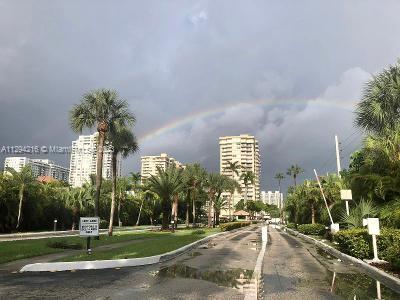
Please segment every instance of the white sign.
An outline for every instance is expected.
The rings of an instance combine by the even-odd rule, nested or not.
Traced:
[[[80,220],[80,227],[79,225],[80,231],[80,236],[99,236],[99,217],[81,217]]]
[[[332,223],[330,227],[332,235],[333,234],[337,234],[335,233],[339,232],[339,223]]]
[[[352,200],[352,191],[350,190],[340,190],[341,199],[344,200],[349,201],[347,200]]]
[[[380,235],[379,220],[379,218],[368,218],[368,224],[367,222],[368,228],[368,233],[371,235]]]

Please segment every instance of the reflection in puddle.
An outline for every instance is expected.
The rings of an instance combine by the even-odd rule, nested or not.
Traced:
[[[348,274],[333,272],[328,271],[330,275],[329,279],[331,282],[331,293],[342,297],[346,299],[383,299],[387,300],[394,299],[399,299],[400,295],[374,279],[365,274],[357,273],[359,274]]]
[[[254,271],[242,269],[231,269],[223,271],[221,270],[207,270],[201,271],[195,268],[180,264],[170,266],[161,268],[157,274],[161,279],[166,277],[173,278],[177,277],[186,278],[197,279],[209,281],[215,283],[220,286],[224,286],[229,287],[240,289],[244,284],[249,284]]]

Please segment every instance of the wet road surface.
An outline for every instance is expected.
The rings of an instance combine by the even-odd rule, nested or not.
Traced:
[[[269,226],[269,240],[264,259],[263,269],[264,299],[300,299],[304,300],[309,299],[400,299],[400,295],[392,291],[372,278],[366,275],[352,265],[341,261],[319,249],[314,245]],[[378,298],[378,294],[377,285],[379,285],[381,298]]]
[[[259,250],[260,231],[259,227],[248,228],[213,239],[210,243],[199,247],[168,262],[151,266],[117,269],[46,273],[18,273],[0,272],[0,299],[143,299],[243,299],[246,291],[250,285],[250,281]]]

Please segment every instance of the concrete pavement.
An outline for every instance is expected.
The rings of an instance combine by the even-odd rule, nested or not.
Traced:
[[[86,299],[209,299],[244,299],[244,293],[252,286],[250,281],[259,250],[260,232],[259,227],[252,227],[216,238],[209,243],[199,247],[173,260],[152,266],[102,270],[80,271],[71,272],[16,274],[7,272],[0,272],[0,299],[75,299],[79,298]]]

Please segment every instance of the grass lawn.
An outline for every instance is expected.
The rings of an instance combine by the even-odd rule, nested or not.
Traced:
[[[20,259],[67,251],[66,249],[54,248],[49,247],[47,243],[52,242],[65,241],[68,243],[81,243],[85,249],[86,243],[86,239],[78,236],[72,237],[61,237],[30,240],[8,241],[0,242],[0,264]],[[150,231],[141,232],[127,231],[115,232],[114,236],[110,237],[106,235],[101,235],[100,240],[92,240],[92,249],[93,247],[95,252],[96,247],[104,245],[129,241],[138,240],[141,241],[133,245],[154,244],[145,242],[149,239],[162,240],[169,246],[170,246],[169,236],[173,240],[177,239],[177,248],[191,241],[194,241],[217,231],[214,229],[212,230],[206,230],[206,234],[200,235],[191,234],[193,230],[178,230],[175,234],[164,232],[148,232]],[[158,245],[153,251],[160,247],[160,251],[165,248]],[[97,258],[93,258],[97,253],[89,257],[97,260]],[[117,251],[124,247],[119,248],[112,251]],[[73,258],[68,258],[71,260],[76,260]],[[146,254],[141,256],[147,256]],[[84,258],[79,259],[83,260]]]
[[[166,232],[149,233],[148,236],[152,241],[144,239],[132,244],[122,246],[116,249],[104,250],[98,250],[94,249],[93,253],[89,255],[84,252],[80,254],[62,258],[58,261],[72,261],[95,260],[119,259],[144,257],[162,254],[174,250],[212,234],[221,231],[217,228],[213,229],[205,229],[205,234],[193,234],[193,230],[179,230],[174,233]]]

